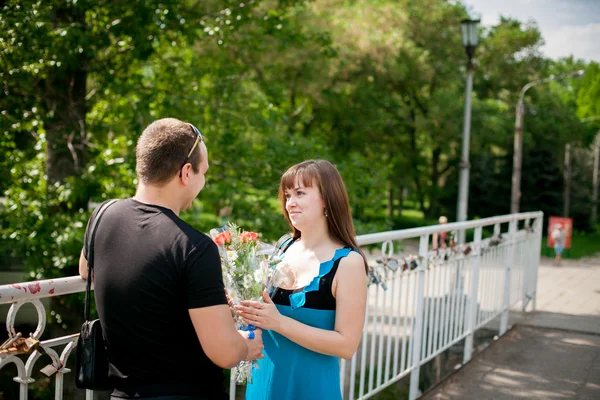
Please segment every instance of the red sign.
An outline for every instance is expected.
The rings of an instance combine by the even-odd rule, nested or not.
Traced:
[[[554,216],[550,216],[549,218],[547,239],[548,247],[553,248],[554,246],[555,239],[559,234],[563,234],[565,238],[564,249],[571,249],[572,226],[573,226],[572,218],[558,217]]]

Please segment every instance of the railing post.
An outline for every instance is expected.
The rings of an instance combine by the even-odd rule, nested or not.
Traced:
[[[25,383],[21,381],[20,384],[20,400],[28,400],[28,383]],[[16,382],[16,379],[15,380]]]
[[[231,400],[235,400],[236,398],[236,392],[237,388],[236,384],[237,380],[235,376],[234,370],[230,370],[229,395],[229,399]]]
[[[535,246],[529,246],[533,244],[532,237],[533,235],[528,231],[531,227],[530,220],[528,217],[524,222],[525,237],[524,242],[526,246],[522,246],[520,251],[524,254],[519,254],[521,262],[522,279],[521,294],[522,311],[525,312],[530,299],[529,295],[532,280],[533,254],[535,250]]]
[[[419,388],[419,384],[421,357],[421,348],[423,327],[424,293],[424,286],[425,272],[427,267],[428,261],[426,257],[428,250],[429,235],[420,235],[419,254],[423,259],[417,270],[418,276],[417,289],[415,324],[411,338],[413,342],[411,362],[412,364],[411,369],[409,396],[409,400],[413,400],[419,397],[420,393]]]
[[[532,304],[532,311],[536,311],[537,288],[538,276],[541,253],[542,240],[543,220],[543,214],[534,220],[534,225],[536,240],[535,253],[533,258],[534,260],[534,267],[532,275],[532,286],[531,290]]]
[[[500,324],[499,335],[500,337],[506,332],[508,325],[509,310],[510,306],[511,272],[515,257],[516,239],[517,220],[514,219],[509,222],[509,242],[506,250],[507,252],[505,262],[505,266],[506,270],[505,274],[504,289],[503,305]]]
[[[477,252],[476,257],[472,258],[471,279],[471,286],[468,299],[467,318],[467,329],[468,334],[465,340],[465,345],[463,359],[463,365],[471,359],[473,346],[473,340],[478,302],[479,274],[479,270],[482,257],[481,245],[482,231],[482,226],[475,228],[474,237],[473,250]]]
[[[62,400],[63,398],[64,377],[64,373],[62,372],[57,372],[55,380],[55,400]]]

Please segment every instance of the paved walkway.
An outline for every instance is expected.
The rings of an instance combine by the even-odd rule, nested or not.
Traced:
[[[514,328],[456,373],[423,396],[422,400],[479,399],[600,399],[600,256],[576,261],[563,261],[562,266],[555,266],[552,259],[543,258],[539,269],[537,311],[526,313],[512,313],[511,323],[515,324]]]

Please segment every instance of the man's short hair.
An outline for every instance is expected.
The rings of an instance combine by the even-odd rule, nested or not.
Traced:
[[[194,173],[198,173],[201,160],[199,145],[187,160],[187,157],[194,144],[197,136],[189,124],[174,118],[165,118],[154,121],[146,128],[138,140],[136,148],[136,171],[139,179],[143,184],[163,185],[169,182],[183,166],[186,160],[191,163]]]

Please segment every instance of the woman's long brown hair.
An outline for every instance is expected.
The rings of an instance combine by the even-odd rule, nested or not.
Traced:
[[[335,166],[328,161],[316,159],[304,161],[289,168],[282,176],[279,189],[279,197],[284,215],[292,230],[292,235],[295,240],[301,237],[301,232],[293,226],[286,208],[285,190],[293,189],[296,179],[305,187],[317,186],[324,201],[327,214],[327,225],[330,234],[346,246],[351,247],[359,251],[363,258],[366,272],[368,272],[368,266],[365,255],[359,247],[355,237],[356,236],[352,218],[347,190],[341,176]]]

